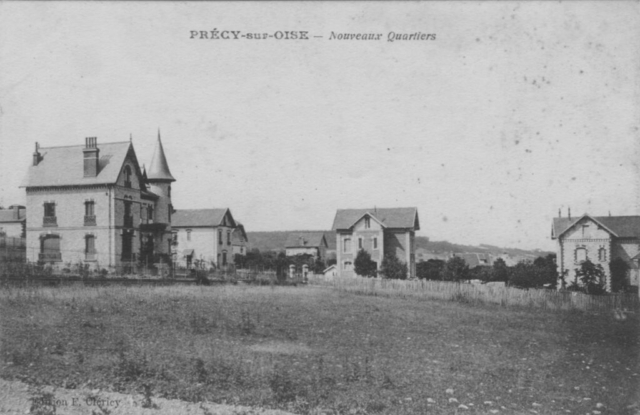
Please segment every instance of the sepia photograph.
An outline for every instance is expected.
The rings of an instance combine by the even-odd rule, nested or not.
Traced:
[[[453,1],[0,1],[0,414],[143,415],[249,415],[534,414],[640,415],[640,1]]]

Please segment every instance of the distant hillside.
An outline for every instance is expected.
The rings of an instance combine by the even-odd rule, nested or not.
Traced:
[[[506,248],[483,244],[479,246],[463,245],[456,244],[445,241],[430,241],[428,237],[421,236],[417,236],[415,240],[416,242],[416,248],[422,248],[433,253],[486,253],[496,255],[500,255],[506,253],[512,256],[523,257],[532,257],[545,256],[552,253],[538,250],[525,250],[514,248]],[[290,233],[301,232],[305,231],[274,231],[270,232],[247,232],[248,240],[248,249],[258,249],[261,251],[275,251],[284,250],[287,238]],[[336,250],[336,235],[334,231],[325,231],[325,235],[330,250]]]

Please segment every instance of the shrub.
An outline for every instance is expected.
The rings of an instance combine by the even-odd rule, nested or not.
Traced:
[[[421,279],[434,280],[442,280],[443,276],[442,274],[445,265],[445,261],[441,260],[434,259],[430,259],[425,262],[419,262],[416,266],[416,270],[417,278]]]
[[[468,279],[469,269],[466,263],[463,258],[457,257],[451,257],[446,263],[443,272],[443,279],[446,281],[452,281],[457,282],[461,280]]]
[[[354,263],[354,267],[355,273],[361,276],[366,277],[377,277],[377,264],[371,258],[371,254],[363,249],[360,249],[355,259]]]
[[[389,253],[385,255],[381,264],[381,268],[380,272],[385,278],[392,279],[407,279],[408,271],[407,265],[403,262],[398,259],[393,253]]]

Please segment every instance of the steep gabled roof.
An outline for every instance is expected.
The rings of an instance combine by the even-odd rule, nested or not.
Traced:
[[[412,207],[406,208],[384,208],[362,209],[341,209],[337,210],[333,225],[332,230],[349,229],[367,213],[387,228],[401,228],[406,229],[419,230],[419,224],[417,208]]]
[[[559,237],[585,217],[597,223],[613,236],[623,238],[640,238],[640,216],[607,216],[593,217],[586,214],[580,217],[571,219],[569,218],[553,218],[552,235],[554,239]]]
[[[237,226],[228,208],[215,208],[213,209],[188,209],[178,210],[172,215],[171,226],[174,227],[216,227],[221,225],[227,213],[228,213],[231,220],[232,227]]]
[[[175,179],[170,172],[168,164],[163,148],[160,136],[160,131],[158,131],[158,137],[156,145],[151,162],[150,167],[147,173],[147,180],[152,181],[156,180],[169,181],[175,181]]]
[[[84,177],[84,145],[52,147],[43,147],[39,148],[41,159],[37,166],[30,165],[26,178],[21,187],[69,186],[73,185],[116,184],[124,162],[130,150],[135,157],[131,142],[119,142],[98,144],[99,154],[99,168],[97,177]]]
[[[321,231],[317,232],[309,231],[307,232],[290,233],[287,238],[285,248],[308,247],[316,248],[325,247],[325,249],[328,245],[325,237],[325,233]]]
[[[243,224],[239,222],[236,222],[236,227],[233,231],[232,236],[232,241],[234,245],[241,245],[244,243],[248,242],[248,238],[244,228]]]

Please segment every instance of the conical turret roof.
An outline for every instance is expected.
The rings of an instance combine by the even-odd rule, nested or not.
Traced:
[[[147,177],[149,181],[159,180],[170,181],[175,181],[175,179],[171,173],[166,159],[161,141],[160,135],[160,131],[158,131],[158,138],[150,166],[149,170],[147,172]]]

